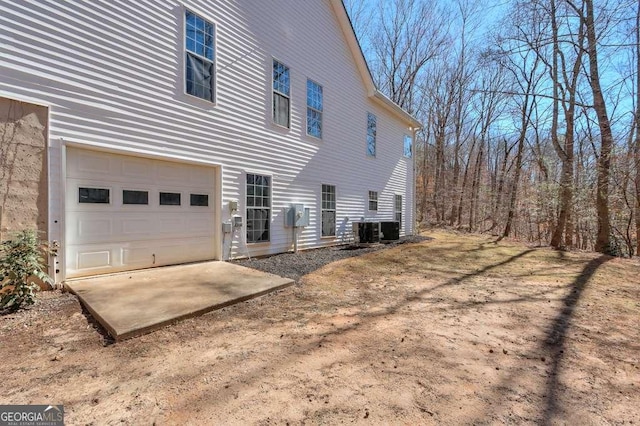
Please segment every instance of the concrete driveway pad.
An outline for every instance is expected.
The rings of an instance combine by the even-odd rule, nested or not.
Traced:
[[[125,339],[146,333],[171,323],[256,297],[291,285],[295,282],[290,279],[225,262],[218,261],[166,267],[67,281],[66,285],[69,290],[78,296],[81,302],[94,317],[116,341]]]

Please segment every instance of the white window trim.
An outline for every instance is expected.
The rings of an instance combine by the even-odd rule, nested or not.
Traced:
[[[379,191],[368,190],[368,194],[367,201],[367,205],[368,211],[373,211],[377,212],[379,207],[379,201],[380,197],[379,195]],[[376,209],[371,209],[371,201],[375,201],[371,198],[372,193],[375,193],[376,199],[375,198],[376,205]]]
[[[218,40],[217,30],[218,26],[217,22],[199,11],[190,7],[182,7],[182,70],[183,94],[190,99],[194,99],[207,104],[208,105],[217,105],[218,84],[217,79],[218,74],[217,70]],[[209,100],[187,93],[187,80],[186,75],[187,65],[186,60],[187,54],[191,54],[199,58],[212,63],[214,72],[213,79],[213,100]],[[208,59],[201,56],[194,52],[188,51],[186,45],[186,30],[187,26],[186,19],[186,12],[188,11],[213,25],[213,38],[214,60],[213,62]]]
[[[335,239],[337,236],[337,186],[333,184],[321,184],[320,211],[321,209],[320,222],[320,233],[321,239]],[[335,213],[334,234],[332,235],[322,235],[322,228],[323,224],[322,219],[322,213],[325,211],[332,211]],[[322,205],[323,186],[332,186],[334,190],[335,205],[335,209],[324,209]]]
[[[243,200],[241,205],[244,213],[243,220],[244,218],[242,231],[247,245],[252,246],[270,245],[272,240],[273,220],[273,211],[274,213],[273,200],[274,174],[257,170],[245,170],[243,176]],[[269,219],[269,241],[250,242],[247,240],[246,235],[248,221],[247,210],[249,208],[256,208],[247,206],[247,175],[249,174],[265,176],[270,178],[270,189],[269,202],[270,206],[269,208],[270,212]]]

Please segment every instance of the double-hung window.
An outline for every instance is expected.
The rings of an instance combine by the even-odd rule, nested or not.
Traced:
[[[395,221],[399,223],[400,229],[402,226],[402,195],[395,195],[395,201],[394,205],[395,215]]]
[[[367,155],[372,157],[376,157],[376,146],[377,124],[377,120],[375,114],[367,113]]]
[[[323,103],[323,90],[322,86],[310,80],[307,80],[307,134],[317,138],[322,138]]]
[[[322,184],[322,210],[321,214],[322,224],[321,236],[325,237],[336,236],[336,187],[333,185]]]
[[[403,153],[404,157],[408,158],[412,158],[412,139],[410,136],[406,135],[404,137],[404,142]]]
[[[254,174],[246,174],[246,215],[247,219],[246,230],[246,239],[248,243],[268,242],[270,238],[271,185],[271,177]]]
[[[290,75],[290,71],[288,67],[274,59],[273,64],[273,119],[274,123],[287,128],[290,128]]]
[[[195,96],[211,102],[215,101],[215,28],[214,24],[187,10],[185,14],[185,46],[186,50],[185,67],[185,89],[187,94]]]
[[[377,211],[378,209],[378,192],[376,191],[369,191],[368,194],[368,206],[370,211]]]

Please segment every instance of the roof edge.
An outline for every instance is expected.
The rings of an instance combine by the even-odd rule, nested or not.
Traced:
[[[403,109],[396,103],[377,89],[372,97],[380,103],[390,111],[394,113],[404,120],[409,123],[411,128],[414,130],[420,129],[424,127],[422,123],[416,118]]]

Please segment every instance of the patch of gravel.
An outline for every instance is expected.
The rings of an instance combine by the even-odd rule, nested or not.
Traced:
[[[236,260],[232,263],[289,278],[298,282],[301,277],[314,271],[329,263],[343,259],[361,255],[391,248],[402,244],[423,242],[431,239],[431,238],[420,236],[407,236],[395,241],[363,246],[355,245],[345,245],[301,251],[297,253],[284,253],[266,257]]]

